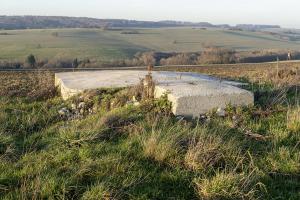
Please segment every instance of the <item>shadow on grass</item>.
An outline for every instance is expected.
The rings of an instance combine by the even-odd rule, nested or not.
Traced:
[[[288,87],[284,87],[279,89],[265,88],[254,90],[255,100],[255,104],[260,106],[264,108],[269,107],[275,106],[276,105],[289,106],[293,106],[297,105],[300,101],[300,93],[299,91],[300,87],[298,86],[292,86]]]
[[[292,200],[298,200],[300,197],[300,192],[299,194],[300,188],[300,178],[299,174],[286,174],[270,173],[269,175],[265,177],[262,181],[267,187],[268,192],[267,197],[267,199],[274,199],[283,200],[287,199],[287,197]]]

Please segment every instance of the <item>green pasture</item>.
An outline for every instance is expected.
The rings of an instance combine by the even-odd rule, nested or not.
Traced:
[[[136,29],[139,34],[120,34],[125,30],[77,29],[64,29],[22,30],[10,31],[2,30],[0,36],[0,59],[17,60],[21,60],[31,53],[41,59],[64,58],[87,58],[101,60],[107,60],[133,57],[136,52],[143,51],[182,52],[192,52],[201,51],[204,45],[210,45],[228,48],[233,48],[237,50],[283,49],[294,49],[296,50],[300,48],[300,42],[291,42],[260,32],[234,31],[218,29],[214,29],[172,28],[163,28],[159,29]],[[58,37],[52,34],[58,32]]]

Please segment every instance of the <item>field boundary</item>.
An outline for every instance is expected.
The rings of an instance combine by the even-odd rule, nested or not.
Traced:
[[[73,72],[79,71],[83,71],[112,70],[145,70],[148,68],[145,66],[136,66],[132,67],[109,67],[89,68],[46,68],[38,69],[34,68],[20,69],[0,69],[0,72],[11,72],[9,71],[15,72],[13,71],[20,72],[24,72],[43,71],[75,71]],[[155,68],[179,67],[200,67],[198,68],[205,67],[224,67],[228,66],[233,67],[243,65],[254,65],[256,66],[266,64],[275,64],[278,62],[262,62],[260,63],[245,63],[225,64],[211,64],[191,65],[167,65],[155,66]],[[280,61],[279,64],[292,63],[299,63],[300,65],[300,60],[294,60],[292,61]]]

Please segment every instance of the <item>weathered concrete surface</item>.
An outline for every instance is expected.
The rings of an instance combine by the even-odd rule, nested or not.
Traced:
[[[160,72],[153,72],[153,78],[156,84],[155,92],[155,96],[159,97],[164,94],[168,94],[168,99],[172,102],[173,108],[173,113],[176,115],[181,115],[187,117],[196,117],[209,111],[214,108],[224,108],[226,105],[231,104],[235,106],[244,105],[250,105],[254,103],[254,97],[251,92],[235,87],[240,83],[223,81],[208,76],[192,73]],[[60,87],[62,96],[65,99],[89,89],[103,88],[122,87],[132,86],[137,84],[144,78],[147,73],[146,71],[96,71],[92,72],[79,72],[57,73],[55,76],[56,85]]]

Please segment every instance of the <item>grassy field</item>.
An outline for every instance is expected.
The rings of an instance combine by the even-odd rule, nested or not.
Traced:
[[[43,30],[32,30],[0,31],[0,33],[8,33],[6,34],[0,34],[0,59],[23,60],[31,53],[41,59],[66,58],[74,59],[75,57],[80,58],[91,58],[99,60],[108,60],[132,57],[136,52],[143,51],[151,51],[149,50],[168,52],[194,52],[199,51],[203,48],[203,44],[229,48],[233,48],[237,50],[261,50],[267,47],[270,49],[290,49],[299,50],[300,43],[296,41],[290,42],[261,32],[233,31],[217,29],[209,29],[205,30],[188,28],[163,28],[161,29],[136,29],[139,34],[120,34],[125,30],[108,30],[104,31],[99,29],[73,29]],[[52,34],[58,32],[58,37]]]
[[[101,90],[85,93],[79,102],[77,98],[64,102],[53,90],[53,74],[45,72],[35,73],[26,73],[6,72],[0,74],[0,163],[0,199],[209,199],[296,199],[300,199],[300,110],[296,100],[300,100],[293,83],[287,80],[294,80],[299,85],[299,73],[288,73],[296,67],[294,65],[282,66],[286,73],[281,72],[279,78],[270,70],[262,71],[263,68],[246,66],[247,67],[221,66],[218,70],[202,68],[206,73],[250,82],[248,89],[255,93],[255,106],[240,108],[227,107],[225,117],[219,117],[212,112],[207,114],[202,120],[194,120],[188,121],[175,118],[169,111],[170,105],[164,98],[157,100],[143,100],[139,106],[133,106],[126,103],[133,95],[138,96],[140,90],[136,88],[121,90]],[[77,118],[62,116],[57,112],[64,107],[72,108],[72,104],[77,105],[81,100],[93,110],[92,114],[85,113]],[[200,71],[200,68],[179,68],[175,70]],[[257,79],[258,74],[262,75]]]

